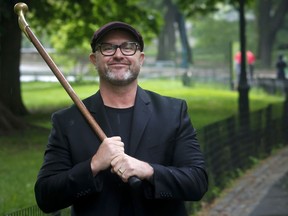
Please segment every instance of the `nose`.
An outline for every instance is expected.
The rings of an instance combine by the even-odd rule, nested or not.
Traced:
[[[117,47],[116,51],[114,55],[114,57],[119,57],[117,58],[122,57],[123,57],[123,55],[120,49],[120,47]]]

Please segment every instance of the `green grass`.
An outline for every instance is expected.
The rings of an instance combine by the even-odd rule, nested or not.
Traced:
[[[5,136],[0,138],[1,149],[0,154],[1,161],[0,166],[0,215],[9,212],[29,206],[34,205],[35,203],[33,189],[38,171],[42,162],[45,143],[47,139],[48,131],[46,130],[33,129],[13,134],[13,136]]]
[[[164,79],[162,80],[144,80],[139,83],[141,87],[154,91],[163,95],[181,98],[186,100],[189,108],[189,112],[195,127],[200,128],[210,123],[223,119],[232,115],[237,114],[238,108],[238,91],[229,91],[228,87],[224,87],[220,85],[202,84],[196,84],[192,87],[184,87],[180,80]],[[27,119],[46,127],[50,125],[50,116],[51,112],[60,108],[71,106],[72,101],[62,87],[57,83],[36,83],[24,83],[22,87],[23,91],[23,98],[26,106],[34,113],[36,112],[36,115],[27,117]],[[264,107],[271,103],[275,103],[283,101],[283,97],[279,96],[272,96],[267,94],[260,90],[252,89],[249,96],[250,102],[250,110],[253,111]],[[95,83],[88,83],[86,84],[73,84],[72,86],[79,98],[83,99],[94,93],[98,90],[98,85]]]
[[[193,123],[196,128],[201,128],[206,125],[223,119],[230,116],[238,113],[238,91],[232,91],[227,88],[229,87],[223,87],[222,85],[208,84],[196,84],[192,87],[184,87],[180,81],[170,80],[155,80],[151,81],[140,83],[143,87],[160,93],[164,95],[181,98],[186,100],[189,109],[189,113]],[[259,89],[252,89],[249,95],[250,105],[250,111],[254,111],[262,108],[266,106],[271,103],[278,103],[283,101],[283,97],[267,95],[266,93]]]
[[[44,151],[50,127],[50,116],[52,111],[72,105],[72,101],[61,86],[57,83],[43,83],[36,82],[32,83],[22,83],[23,101],[32,114],[25,117],[25,120],[31,123],[45,128],[46,129],[32,129],[15,133],[14,134],[0,137],[0,214],[35,205],[34,191],[33,187],[37,176],[38,171],[41,165]],[[238,105],[238,91],[231,91],[227,88],[219,85],[195,84],[191,87],[184,87],[180,81],[168,79],[166,80],[153,80],[141,81],[139,84],[145,89],[151,90],[167,96],[182,98],[186,100],[189,108],[189,113],[196,128],[200,128],[208,124],[225,118],[237,113]],[[265,107],[269,104],[282,102],[284,98],[280,96],[271,96],[266,94],[260,90],[254,89],[250,91],[250,110],[252,111]],[[98,90],[98,85],[94,83],[87,83],[85,84],[73,84],[72,86],[82,100]]]

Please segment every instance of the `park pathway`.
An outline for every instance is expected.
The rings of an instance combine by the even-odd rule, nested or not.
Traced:
[[[231,187],[224,191],[221,197],[215,200],[215,202],[208,206],[205,206],[196,216],[288,216],[288,146],[276,151],[272,156],[271,156],[261,162],[238,179]]]

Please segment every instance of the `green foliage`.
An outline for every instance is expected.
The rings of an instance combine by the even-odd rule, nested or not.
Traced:
[[[61,1],[53,0],[48,1],[44,0],[39,0],[37,1],[31,1],[31,10],[33,14],[31,21],[34,26],[45,26],[45,29],[35,27],[37,32],[47,33],[49,35],[53,35],[51,42],[53,47],[60,51],[66,50],[64,51],[80,48],[85,50],[89,49],[90,38],[92,37],[94,31],[102,25],[110,21],[118,20],[126,22],[136,26],[138,30],[142,32],[147,42],[158,33],[159,25],[159,19],[160,15],[157,10],[151,8],[147,8],[144,1],[134,0],[123,0],[119,1],[107,0],[91,0],[84,3],[81,1],[71,1],[65,0]]]
[[[239,41],[239,24],[237,20],[233,21],[222,19],[215,19],[212,15],[208,15],[205,17],[201,17],[193,19],[194,26],[193,26],[191,34],[197,39],[195,45],[195,49],[200,50],[205,50],[209,51],[213,53],[224,53],[229,54],[230,44],[232,42]],[[256,34],[254,21],[248,21],[247,24],[247,48],[250,50],[256,50],[256,45],[255,40]]]
[[[284,21],[283,24],[283,29],[282,27],[278,33],[277,32],[276,38],[275,49],[278,50],[278,54],[277,55],[285,53],[287,53],[287,48],[288,46],[286,38],[288,37],[288,16],[286,16]],[[277,58],[277,56],[273,59],[273,60]]]
[[[235,8],[239,7],[239,0],[174,0],[174,2],[176,2],[187,17],[195,17],[195,13],[197,15],[206,15],[209,13],[217,11],[222,7],[225,5],[229,5],[234,7]],[[247,0],[245,1],[248,7],[249,6],[253,3],[253,1],[255,0]]]
[[[61,1],[53,0],[39,0],[30,2],[31,13],[28,13],[30,25],[36,32],[40,36],[48,34],[50,39],[48,43],[62,54],[80,53],[80,54],[90,52],[90,40],[95,30],[105,23],[114,20],[124,21],[133,24],[142,33],[145,39],[145,43],[149,44],[153,38],[157,37],[164,22],[165,22],[163,14],[165,14],[167,9],[167,5],[170,0],[155,1],[149,0],[123,0],[119,1],[107,0],[94,0],[86,1],[85,4],[79,0],[70,1],[66,0]],[[208,47],[214,53],[222,53],[221,60],[227,59],[229,44],[232,41],[238,41],[239,37],[237,32],[238,26],[237,24],[218,23],[213,20],[213,25],[211,25],[211,19],[205,19],[208,14],[216,11],[224,5],[238,5],[238,2],[234,0],[227,1],[223,0],[172,0],[184,15],[186,18],[190,17],[197,18],[201,15],[200,19],[208,22],[207,28],[202,31],[197,27],[194,34],[194,27],[192,35],[197,36],[199,44],[198,48],[202,50]],[[75,54],[70,60],[76,62],[78,59]],[[255,39],[252,44],[254,45],[253,50],[255,49]],[[199,23],[196,19],[196,24],[198,27]],[[225,40],[222,39],[225,34]],[[220,28],[221,34],[218,33]]]
[[[256,158],[251,156],[249,158],[252,164],[252,166],[254,166],[258,164],[260,160],[258,159],[260,158]]]

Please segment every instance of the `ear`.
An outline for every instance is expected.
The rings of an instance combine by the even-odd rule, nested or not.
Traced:
[[[141,51],[139,59],[141,67],[143,64],[145,59],[145,55],[143,51],[142,53]]]
[[[96,65],[97,60],[96,59],[96,54],[95,53],[91,53],[89,56],[89,58],[90,62],[94,65]]]

